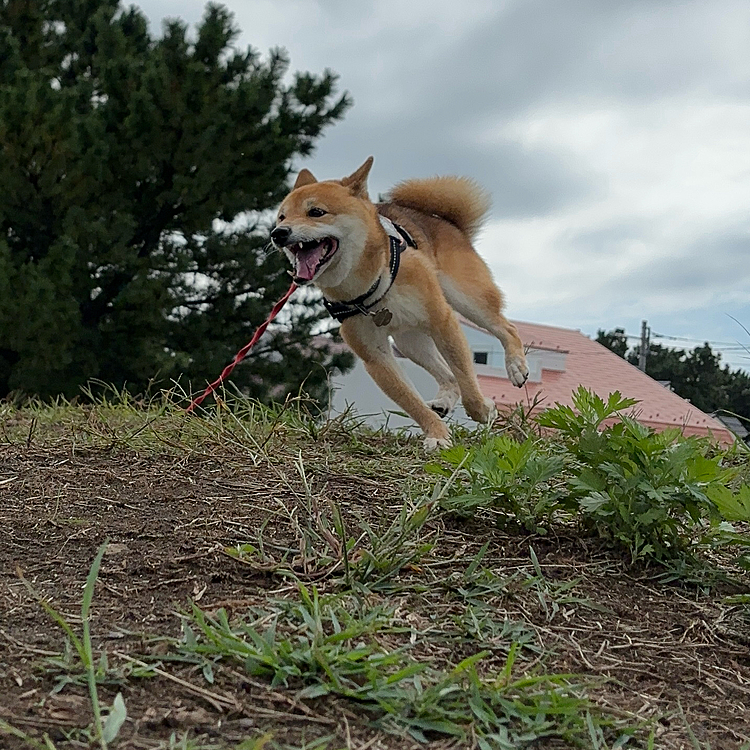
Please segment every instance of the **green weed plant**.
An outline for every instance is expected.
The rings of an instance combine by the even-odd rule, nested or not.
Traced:
[[[54,608],[38,594],[24,578],[21,579],[47,614],[65,633],[76,654],[85,673],[85,683],[88,688],[91,708],[93,716],[93,740],[104,750],[117,738],[127,717],[125,702],[120,691],[116,694],[112,706],[105,709],[103,714],[98,691],[98,685],[106,676],[108,670],[105,653],[97,662],[92,643],[90,627],[91,619],[90,614],[96,581],[108,543],[106,540],[99,548],[89,571],[83,593],[81,612],[81,637],[77,634],[69,622]],[[33,746],[54,747],[48,736],[44,734],[43,743],[38,743],[15,729],[14,734],[29,740]],[[54,693],[61,689],[68,682],[76,682],[72,677],[59,683]],[[6,729],[10,725],[4,725],[0,729]]]
[[[628,553],[631,561],[655,561],[666,564],[693,559],[701,544],[710,538],[717,544],[742,544],[748,538],[731,526],[731,522],[750,522],[750,487],[743,483],[741,467],[708,439],[683,436],[678,429],[655,432],[627,412],[638,403],[615,392],[605,400],[580,386],[573,396],[573,407],[558,404],[536,416],[536,422],[543,432],[519,441],[508,435],[493,436],[476,447],[457,446],[442,453],[442,460],[449,465],[431,464],[427,470],[448,476],[458,472],[450,491],[443,494],[442,507],[463,514],[472,514],[479,508],[493,508],[504,522],[514,521],[537,533],[546,533],[554,520],[577,523],[584,531],[605,538]]]

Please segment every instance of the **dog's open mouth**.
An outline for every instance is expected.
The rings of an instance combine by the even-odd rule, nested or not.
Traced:
[[[311,281],[320,268],[331,259],[338,249],[338,241],[332,237],[326,237],[321,240],[316,240],[305,242],[300,242],[287,247],[295,255],[295,281]]]

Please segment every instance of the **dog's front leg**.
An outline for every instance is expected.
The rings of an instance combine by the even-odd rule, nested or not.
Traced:
[[[494,402],[482,394],[475,373],[470,347],[453,312],[445,304],[434,313],[431,321],[433,326],[432,333],[436,346],[449,365],[458,383],[464,408],[468,416],[475,421],[484,424],[490,423],[495,419],[497,412]]]
[[[394,356],[386,332],[376,327],[367,320],[349,323],[351,319],[344,322],[341,329],[342,335],[346,342],[362,360],[369,374],[384,393],[406,412],[418,424],[425,434],[424,446],[428,450],[451,446],[450,434],[446,426],[437,414],[429,407],[418,393],[405,378]]]

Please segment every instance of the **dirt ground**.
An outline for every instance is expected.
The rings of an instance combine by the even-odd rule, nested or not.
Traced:
[[[31,439],[28,444],[13,442],[0,448],[0,719],[34,738],[47,733],[58,748],[88,746],[80,730],[92,721],[86,686],[79,680],[54,692],[60,676],[73,674],[57,662],[65,652],[65,633],[46,615],[29,586],[75,627],[79,625],[83,587],[94,556],[105,538],[110,540],[95,589],[91,623],[95,649],[106,652],[114,684],[100,687],[104,703],[122,690],[129,716],[115,747],[141,749],[170,746],[170,737],[192,737],[197,746],[228,747],[269,730],[277,747],[307,747],[317,738],[330,737],[331,747],[408,748],[418,743],[372,729],[355,703],[329,697],[297,702],[294,691],[270,687],[264,680],[227,668],[210,685],[193,666],[163,662],[158,675],[140,680],[131,671],[135,660],[153,660],[165,651],[165,638],[180,635],[180,616],[194,601],[207,612],[223,607],[231,614],[295,590],[289,579],[230,558],[224,549],[256,538],[260,528],[267,544],[285,548],[298,543],[290,510],[303,511],[305,488],[291,454],[275,463],[197,452],[162,454],[128,450],[80,449],[71,443],[37,446]],[[602,705],[657,724],[655,748],[739,748],[750,739],[750,620],[747,606],[731,604],[738,588],[710,589],[656,580],[652,571],[629,572],[623,562],[591,541],[569,536],[543,538],[499,530],[493,524],[440,517],[424,527],[435,545],[423,561],[400,572],[400,581],[422,583],[420,596],[401,595],[397,610],[426,633],[452,608],[451,571],[463,571],[485,542],[491,542],[482,564],[501,575],[529,569],[532,546],[548,581],[576,581],[567,600],[530,588],[506,591],[497,599],[498,613],[526,625],[547,657],[544,668],[595,677],[594,699]],[[316,493],[334,500],[352,529],[364,518],[376,525],[399,515],[403,486],[394,481],[396,457],[379,474],[376,455],[368,455],[370,471],[354,475],[328,460],[310,466],[306,480]],[[28,748],[28,741],[0,734],[0,748]],[[432,480],[416,471],[403,480],[411,485]],[[455,740],[435,739],[434,748],[460,747]],[[316,583],[323,589],[335,583],[323,575]]]

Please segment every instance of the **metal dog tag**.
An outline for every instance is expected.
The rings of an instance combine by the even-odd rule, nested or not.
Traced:
[[[391,311],[386,308],[382,308],[382,309],[373,314],[372,319],[375,325],[380,327],[388,324],[392,319],[392,315]]]

